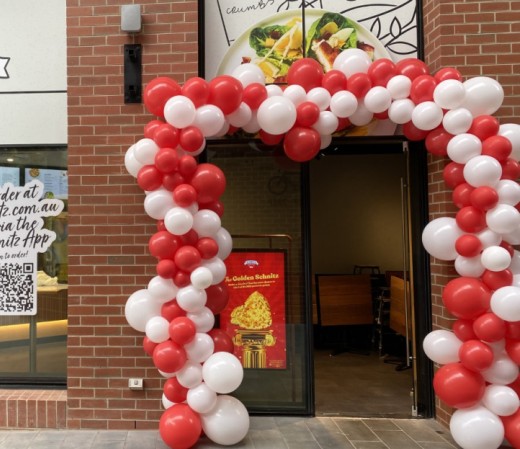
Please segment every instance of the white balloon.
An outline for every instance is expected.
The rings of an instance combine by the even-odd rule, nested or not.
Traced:
[[[504,97],[504,92],[502,86],[494,79],[487,77],[477,77],[466,80],[463,84],[466,92],[465,99],[462,106],[468,109],[474,116],[485,115],[491,115],[499,109],[502,104]]]
[[[520,288],[515,286],[505,286],[494,291],[491,297],[490,307],[493,313],[494,313],[503,320],[512,322],[516,321],[520,321]]]
[[[447,153],[450,159],[455,162],[461,164],[465,164],[472,158],[481,154],[482,150],[482,143],[479,138],[472,134],[465,133],[457,135],[450,139],[447,146]]]
[[[515,413],[518,409],[520,405],[520,401],[517,393],[510,387],[502,385],[487,385],[482,401],[485,407],[489,409],[493,413],[499,416],[509,416]]]
[[[481,371],[482,375],[487,382],[491,384],[503,385],[507,385],[516,380],[519,374],[519,367],[505,354],[495,356],[494,361],[490,368]]]
[[[175,235],[184,235],[192,229],[193,223],[193,216],[191,212],[185,208],[177,207],[172,207],[165,215],[164,220],[164,224],[167,230],[171,233]]]
[[[221,226],[221,220],[219,215],[215,212],[211,210],[207,209],[200,209],[193,217],[193,228],[197,233],[201,237],[214,237],[220,228]]]
[[[396,75],[389,80],[386,87],[389,91],[391,95],[394,100],[405,99],[410,95],[412,83],[411,79],[403,75]]]
[[[324,149],[328,147],[331,144],[332,140],[332,135],[328,134],[329,135],[325,135],[321,134],[320,137],[320,149]]]
[[[152,317],[161,315],[161,304],[158,302],[151,299],[149,292],[144,288],[133,293],[128,299],[125,306],[125,317],[130,326],[137,331],[144,332],[146,327],[146,324]]]
[[[499,181],[496,187],[497,192],[499,197],[499,203],[508,204],[512,206],[516,206],[520,201],[520,185],[516,182],[512,180],[505,179]]]
[[[331,98],[330,105],[330,109],[333,114],[340,118],[345,118],[351,116],[356,110],[358,105],[358,101],[354,94],[348,91],[339,91],[334,94]]]
[[[515,274],[513,275],[512,286],[519,287],[520,287],[520,274]]]
[[[505,137],[511,142],[512,146],[512,150],[511,157],[518,161],[520,158],[520,125],[518,124],[508,123],[510,124],[502,124],[499,128],[498,135]]]
[[[146,213],[152,218],[158,220],[163,220],[167,212],[171,209],[176,206],[171,192],[163,189],[157,189],[159,190],[152,191],[147,194],[144,200],[144,208]]]
[[[497,233],[488,228],[475,234],[482,243],[482,248],[484,249],[491,246],[496,246],[500,244],[503,238]]]
[[[330,111],[321,111],[318,120],[312,126],[312,128],[319,132],[320,135],[330,135],[335,132],[338,126],[339,122],[337,117]]]
[[[307,101],[307,94],[304,88],[298,84],[294,84],[286,87],[282,95],[287,98],[296,106],[297,106],[306,101]]]
[[[517,228],[511,232],[505,233],[502,234],[503,239],[507,242],[512,245],[519,245],[520,243],[520,228]]]
[[[203,379],[210,388],[220,394],[227,394],[237,389],[240,385],[243,379],[244,374],[242,365],[239,359],[233,354],[226,352],[217,352],[209,357],[205,362],[202,368]]]
[[[147,288],[150,295],[152,299],[162,304],[170,301],[175,298],[178,292],[178,287],[174,283],[172,279],[166,279],[159,276],[154,276],[149,282]]]
[[[167,409],[174,405],[174,402],[173,402],[166,398],[165,394],[163,392],[162,397],[162,404],[164,409]]]
[[[157,343],[161,343],[169,339],[169,321],[161,316],[154,316],[148,320],[145,327],[145,331],[146,335],[152,342]]]
[[[498,449],[502,443],[504,436],[504,427],[499,417],[483,406],[477,406],[475,407],[456,410],[453,414],[450,421],[450,430],[453,437],[457,444],[463,449]]]
[[[258,125],[257,115],[257,111],[252,111],[251,118],[249,122],[241,128],[246,132],[252,134],[256,134],[261,128],[259,124]]]
[[[230,446],[238,443],[244,439],[248,432],[250,423],[248,412],[244,405],[237,399],[228,395],[221,395],[217,397],[217,401],[214,407],[209,413],[201,414],[202,429],[207,437],[212,441],[218,444]]]
[[[139,171],[144,165],[144,164],[140,162],[136,159],[134,154],[135,144],[129,148],[125,154],[124,164],[126,169],[129,174],[135,178],[137,178]]]
[[[241,82],[242,86],[245,87],[251,84],[256,83],[265,84],[265,76],[263,72],[259,66],[255,64],[251,63],[245,63],[239,65],[232,71],[231,76],[232,76]]]
[[[205,289],[212,285],[213,280],[213,276],[211,272],[208,268],[204,267],[199,267],[191,272],[190,277],[190,282],[195,288],[200,290]]]
[[[261,129],[270,134],[277,135],[286,133],[295,123],[297,114],[295,106],[290,99],[283,97],[270,97],[263,101],[257,112],[257,117],[258,123]]]
[[[186,312],[193,312],[195,313],[201,311],[205,305],[207,300],[207,295],[205,290],[196,288],[192,285],[188,285],[188,286],[180,288],[178,292],[176,297],[178,305]]]
[[[509,252],[505,248],[498,246],[492,246],[483,250],[481,254],[481,261],[484,267],[488,270],[496,272],[504,270],[508,268],[511,262],[511,257]]]
[[[232,238],[229,232],[225,228],[221,227],[217,232],[215,238],[219,248],[217,255],[221,260],[225,260],[231,252],[233,247],[233,243]]]
[[[463,342],[457,338],[454,333],[447,330],[434,330],[428,334],[423,341],[423,348],[427,356],[433,361],[440,364],[455,363],[460,361],[459,354],[459,350]]]
[[[207,413],[211,411],[215,406],[217,402],[217,394],[212,390],[204,383],[202,383],[197,386],[189,390],[187,394],[187,398],[186,402],[195,412],[200,413]]]
[[[276,84],[269,84],[271,85],[267,85],[266,88],[268,99],[269,97],[278,96],[282,96],[284,92],[280,86]]]
[[[330,104],[331,98],[329,91],[322,87],[317,87],[310,89],[306,96],[307,100],[315,104],[319,107],[320,111],[324,111],[329,108]]]
[[[343,50],[336,58],[333,64],[333,68],[342,71],[347,77],[347,78],[356,73],[367,73],[372,62],[370,57],[367,53],[360,49],[354,48]]]
[[[376,113],[380,113],[388,110],[392,102],[392,98],[389,90],[384,87],[380,86],[375,86],[370,89],[365,96],[364,100],[366,108],[371,112]]]
[[[495,232],[502,234],[514,232],[520,225],[520,212],[514,207],[507,204],[499,204],[486,212],[486,222],[489,228]]]
[[[373,118],[373,113],[368,110],[364,104],[364,100],[359,100],[357,109],[354,113],[350,115],[349,119],[352,124],[356,126],[364,126],[371,122]]]
[[[202,367],[200,363],[195,362],[191,360],[187,360],[184,365],[176,374],[177,379],[179,384],[186,388],[194,388],[201,384],[202,380]]]
[[[136,160],[140,163],[144,165],[149,165],[154,164],[155,160],[155,156],[159,150],[158,145],[151,139],[147,138],[143,138],[138,141],[135,145],[133,151]]]
[[[485,272],[485,267],[482,265],[480,256],[469,258],[460,255],[455,259],[454,266],[455,270],[460,276],[473,277],[477,278],[481,276]]]
[[[205,332],[209,332],[213,327],[215,323],[215,316],[211,310],[207,307],[203,307],[200,312],[194,313],[187,313],[187,317],[192,320],[196,327],[196,331],[201,333]]]
[[[426,101],[415,106],[415,107],[412,113],[412,122],[418,129],[423,130],[432,130],[437,127],[442,123],[443,115],[443,111],[438,105],[431,101]]]
[[[462,104],[465,98],[466,92],[464,85],[458,80],[449,79],[441,82],[434,88],[433,98],[436,104],[443,109],[456,109]]]
[[[445,114],[442,122],[443,126],[448,133],[455,135],[466,133],[471,127],[473,120],[473,116],[470,111],[464,108],[458,108],[449,111]]]
[[[166,121],[173,126],[179,129],[185,128],[189,126],[194,122],[196,115],[196,107],[190,99],[181,95],[170,98],[166,103],[164,109],[164,116]]]
[[[197,332],[192,340],[188,343],[184,345],[188,359],[194,362],[203,363],[213,354],[214,350],[214,342],[210,335],[203,333]],[[203,374],[204,372],[204,366],[203,368]]]
[[[415,106],[412,100],[407,98],[399,99],[393,101],[389,108],[388,113],[389,117],[394,123],[399,124],[403,124],[409,122],[412,118],[412,114],[414,110]]]
[[[510,270],[511,270],[513,274],[520,274],[520,251],[516,250],[513,251],[512,261],[510,266]]]
[[[224,123],[220,130],[215,134],[215,137],[221,137],[225,136],[228,132],[230,127],[230,124],[226,117],[226,119],[225,118]]]
[[[250,107],[246,103],[242,102],[236,110],[226,116],[227,119],[231,125],[240,128],[246,125],[251,120],[252,116],[252,111]]]
[[[454,260],[457,258],[458,254],[455,248],[455,243],[458,238],[464,234],[457,224],[455,218],[447,217],[440,217],[429,222],[423,231],[422,238],[422,242],[425,249],[429,254],[441,260]]]
[[[225,122],[225,118],[221,109],[216,106],[211,104],[207,104],[197,108],[194,120],[192,125],[198,128],[202,133],[204,137],[215,136],[221,129]]]
[[[226,272],[227,272],[225,263],[218,257],[214,257],[214,258],[202,261],[202,266],[207,267],[211,272],[213,276],[213,280],[212,285],[220,284],[225,278]]]
[[[485,155],[481,155],[473,158],[466,163],[463,170],[463,176],[467,183],[474,187],[487,186],[494,187],[498,182],[502,174],[502,168],[499,162],[493,157]]]

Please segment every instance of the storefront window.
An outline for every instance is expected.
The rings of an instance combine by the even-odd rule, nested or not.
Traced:
[[[65,147],[36,147],[0,148],[0,186],[1,192],[0,205],[12,215],[25,208],[32,214],[30,220],[19,218],[12,227],[5,218],[0,217],[0,225],[4,227],[1,241],[4,257],[0,263],[0,281],[2,285],[0,291],[0,385],[33,384],[49,383],[64,384],[66,377],[67,297],[68,269],[67,259],[68,223],[68,197],[67,152]],[[47,199],[50,206],[60,205],[54,213],[42,212],[43,227],[41,232],[32,232],[34,212],[28,198],[32,191],[28,187],[37,184],[39,197],[33,200],[37,205],[40,198]],[[37,251],[43,247],[37,237],[43,235],[56,237],[43,252]],[[18,262],[18,258],[26,255],[34,250],[34,263]],[[30,307],[36,306],[36,314],[30,314],[28,302],[35,289],[36,303]],[[32,270],[37,270],[34,284],[22,279],[31,279]],[[13,271],[13,267],[22,267],[22,275]],[[15,202],[27,197],[21,205]],[[19,236],[27,243],[20,245]],[[19,309],[15,304],[24,304]]]

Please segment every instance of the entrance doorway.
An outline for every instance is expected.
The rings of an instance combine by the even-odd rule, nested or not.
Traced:
[[[356,151],[339,151],[328,153],[310,163],[309,172],[310,187],[311,255],[313,303],[315,410],[316,416],[338,416],[410,418],[417,415],[417,372],[414,354],[414,338],[413,275],[410,246],[413,240],[410,236],[409,165],[407,148],[401,143],[373,152],[364,145]]]

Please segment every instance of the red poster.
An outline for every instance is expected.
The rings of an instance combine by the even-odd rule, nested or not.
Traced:
[[[279,369],[286,369],[285,291],[285,251],[235,251],[226,259],[227,273],[225,281],[229,290],[229,301],[227,307],[220,313],[220,326],[233,340],[235,347],[235,354],[241,361],[244,368]]]

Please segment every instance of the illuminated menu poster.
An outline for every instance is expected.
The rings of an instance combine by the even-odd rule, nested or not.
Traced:
[[[226,259],[227,273],[225,281],[229,290],[229,301],[227,307],[220,313],[220,326],[233,340],[235,347],[235,354],[241,361],[244,368],[271,369],[286,369],[286,337],[285,300],[286,292],[285,259],[286,255],[285,251],[235,251]]]
[[[25,179],[26,183],[36,179],[42,182],[44,186],[44,193],[46,198],[68,199],[68,175],[67,170],[38,168],[25,168]]]
[[[0,167],[0,186],[1,186],[7,183],[11,183],[15,186],[20,186],[20,169],[17,167]]]

